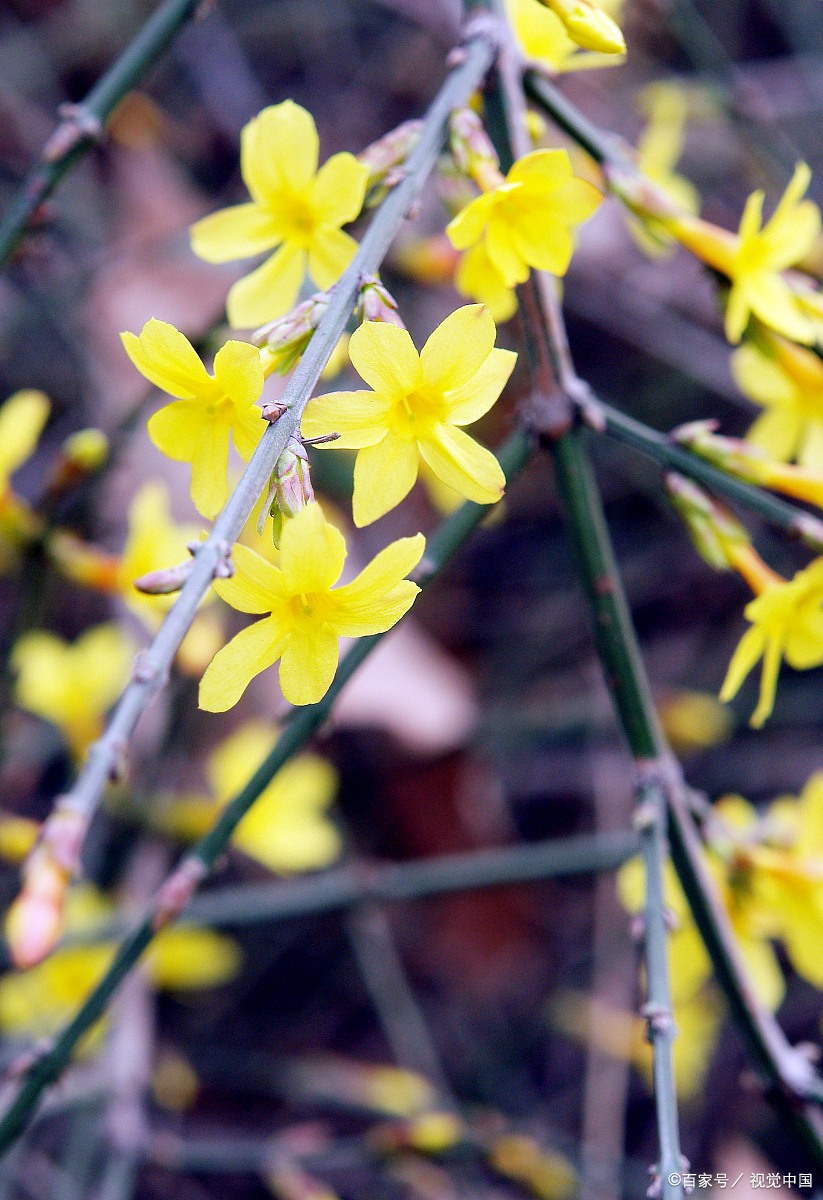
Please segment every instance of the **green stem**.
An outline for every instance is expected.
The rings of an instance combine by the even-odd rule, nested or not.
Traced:
[[[713,492],[752,511],[768,522],[778,527],[819,553],[823,553],[823,520],[756,486],[736,478],[692,452],[672,442],[670,438],[597,399],[581,404],[581,416],[595,432],[602,432],[650,457],[665,467],[681,473],[706,485]]]
[[[110,68],[98,81],[76,108],[87,124],[87,132],[78,129],[75,138],[64,138],[62,148],[53,141],[54,153],[47,146],[40,161],[25,179],[0,224],[0,268],[4,265],[23,236],[29,221],[36,209],[53,191],[65,175],[85,154],[98,138],[94,128],[102,129],[115,107],[138,82],[148,69],[159,57],[198,8],[201,0],[167,0],[152,15],[134,39]],[[53,138],[71,129],[73,119],[69,116],[58,128]]]
[[[0,1155],[6,1152],[24,1130],[43,1093],[67,1065],[80,1038],[103,1013],[120,984],[130,972],[160,929],[181,912],[199,882],[207,875],[226,848],[238,824],[283,765],[301,749],[329,715],[333,703],[349,679],[385,635],[359,638],[342,660],[329,690],[320,702],[294,711],[275,747],[239,793],[224,807],[208,833],[189,851],[161,889],[142,920],[121,943],[107,971],[47,1051],[37,1059],[22,1077],[16,1094],[0,1120]],[[426,555],[418,571],[418,581],[423,588],[431,583],[489,511],[487,506],[468,502],[442,524],[428,542]],[[511,480],[526,464],[534,447],[532,437],[517,430],[505,442],[498,457],[507,480]]]

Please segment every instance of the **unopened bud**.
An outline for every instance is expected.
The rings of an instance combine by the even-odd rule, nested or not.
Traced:
[[[318,292],[297,306],[284,316],[256,330],[252,339],[255,344],[263,346],[262,359],[265,374],[277,373],[284,375],[292,368],[303,353],[328,306],[330,296],[329,292]]]
[[[376,275],[365,275],[361,277],[355,316],[362,322],[380,322],[393,324],[405,329],[404,323],[399,315],[397,302],[385,286]]]
[[[678,444],[683,445],[728,473],[750,483],[768,487],[791,497],[823,507],[823,478],[816,472],[803,467],[774,461],[768,457],[763,449],[743,440],[715,434],[716,422],[698,421],[686,424],[673,431],[671,436]]]
[[[695,548],[702,558],[715,570],[730,570],[734,566],[730,552],[733,546],[751,544],[748,532],[729,509],[715,500],[705,491],[691,480],[675,473],[668,473],[665,478],[666,490],[674,507],[683,520]]]
[[[467,1133],[466,1125],[457,1114],[446,1111],[431,1111],[401,1122],[395,1122],[378,1127],[372,1134],[373,1144],[382,1152],[393,1152],[412,1149],[425,1154],[439,1155],[451,1150],[465,1140]]]
[[[12,958],[17,967],[26,968],[36,965],[50,953],[62,934],[66,894],[70,882],[79,864],[80,851],[87,824],[83,815],[68,807],[58,805],[43,827],[40,839],[24,864],[22,891],[10,907],[6,920],[6,933]]]
[[[492,190],[505,182],[499,167],[498,156],[478,114],[468,106],[452,111],[449,127],[449,143],[451,152],[458,169],[473,179],[484,192]]]
[[[58,529],[49,535],[45,546],[50,559],[65,577],[86,586],[109,594],[118,590],[120,558],[91,543],[86,542],[72,533]]]
[[[409,155],[419,139],[423,124],[421,120],[408,120],[365,148],[358,157],[360,162],[368,167],[367,194],[366,207],[371,208],[381,202],[389,190],[401,182],[404,175],[403,167]]]
[[[453,248],[445,235],[439,234],[425,238],[408,238],[399,243],[392,252],[392,266],[413,280],[425,284],[444,284],[452,281],[460,253]]]
[[[190,558],[185,561],[175,565],[149,572],[134,580],[134,587],[142,593],[152,595],[165,595],[179,591],[190,575],[194,567],[194,559]]]
[[[271,477],[269,491],[260,513],[257,526],[258,534],[262,534],[267,517],[272,517],[272,535],[275,546],[279,545],[284,520],[294,516],[315,499],[310,477],[308,456],[302,442],[297,435],[293,435],[278,459]]]
[[[621,30],[614,20],[606,14],[595,0],[542,0],[542,3],[559,17],[571,39],[581,48],[606,54],[621,54],[626,52],[626,44]]]
[[[90,428],[75,432],[64,441],[46,488],[47,497],[53,499],[62,495],[99,470],[108,458],[109,444],[106,436],[100,429]]]

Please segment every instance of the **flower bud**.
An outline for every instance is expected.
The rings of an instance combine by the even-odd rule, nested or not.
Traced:
[[[451,283],[459,257],[459,252],[454,249],[444,233],[429,237],[403,239],[392,252],[392,266],[416,282],[432,285]]]
[[[398,303],[376,275],[365,275],[361,278],[355,314],[359,321],[382,322],[393,324],[405,329],[404,323],[398,314]]]
[[[46,489],[47,496],[51,499],[61,496],[66,492],[100,469],[108,457],[109,445],[107,437],[100,429],[88,428],[70,435],[63,443],[60,454],[55,464]]]
[[[451,116],[449,127],[449,143],[452,155],[459,170],[473,179],[483,191],[491,191],[505,182],[500,170],[498,156],[478,114],[468,107],[455,109]]]
[[[542,0],[542,3],[559,17],[569,35],[576,44],[585,49],[607,54],[621,54],[626,52],[626,44],[622,32],[616,22],[603,11],[595,0]]]
[[[770,460],[762,449],[743,440],[716,435],[713,431],[717,423],[709,421],[698,421],[684,425],[673,431],[673,439],[732,475],[751,483],[768,487],[791,497],[823,507],[823,478],[815,472],[802,467]]]
[[[180,590],[194,568],[194,559],[190,558],[184,562],[165,568],[158,569],[147,573],[134,580],[134,587],[142,593],[152,595],[164,595],[173,593]]]
[[[366,190],[367,196],[366,207],[371,208],[381,202],[389,190],[403,179],[403,166],[418,140],[424,123],[420,120],[408,120],[365,148],[358,156],[360,162],[370,168]]]
[[[272,516],[272,535],[275,546],[279,546],[284,519],[296,516],[299,511],[315,500],[311,482],[307,452],[300,438],[293,435],[278,459],[271,477],[269,493],[261,510],[257,528],[258,534],[262,534],[266,518]]]
[[[683,520],[695,548],[700,556],[715,570],[733,570],[733,563],[730,554],[731,548],[737,544],[748,545],[750,541],[748,532],[729,509],[719,503],[694,482],[677,473],[668,473],[665,478],[666,490],[674,507]]]
[[[50,559],[65,577],[86,586],[108,593],[117,592],[119,557],[111,554],[67,531],[55,530],[48,538],[46,548]]]
[[[253,335],[252,342],[264,347],[262,354],[264,372],[267,376],[273,372],[284,375],[293,367],[302,354],[328,306],[329,292],[318,292],[283,316],[258,329]]]

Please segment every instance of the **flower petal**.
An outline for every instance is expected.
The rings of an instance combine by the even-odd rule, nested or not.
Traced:
[[[488,224],[491,213],[498,202],[498,197],[492,190],[475,198],[454,217],[446,227],[446,233],[452,245],[459,250],[467,249],[481,238]]]
[[[732,657],[719,694],[722,701],[727,702],[737,694],[746,678],[762,655],[764,650],[766,638],[761,628],[754,626],[745,632]]]
[[[425,540],[421,533],[413,537],[400,539],[392,543],[379,553],[355,579],[332,593],[335,609],[332,621],[338,634],[351,637],[363,636],[386,631],[390,628],[408,611],[420,589],[418,585],[404,577],[419,563],[425,548]]]
[[[352,335],[349,346],[349,354],[352,364],[367,384],[378,394],[394,400],[403,398],[419,387],[423,379],[420,360],[408,331],[384,322],[364,322]]]
[[[315,123],[309,112],[291,100],[287,100],[280,104],[267,107],[243,128],[241,139],[241,173],[251,195],[263,205],[279,201],[284,190],[300,192],[308,187],[317,169],[319,144]]]
[[[798,458],[798,463],[805,468],[823,476],[823,418],[809,420],[806,425]]]
[[[214,375],[223,392],[237,405],[243,408],[253,405],[262,392],[264,381],[260,352],[257,347],[245,342],[230,340],[216,354],[214,362]]]
[[[135,366],[149,381],[159,388],[180,399],[192,398],[211,386],[211,380],[202,362],[186,337],[171,324],[152,318],[144,325],[139,337],[127,332],[121,333],[121,339],[128,355]]]
[[[475,422],[487,412],[499,397],[510,377],[517,359],[516,352],[494,348],[478,371],[463,385],[450,391],[446,396],[448,420],[450,424],[463,426]]]
[[[420,361],[427,385],[441,393],[465,385],[477,373],[489,357],[494,347],[496,332],[495,324],[487,308],[480,304],[462,306],[449,315],[431,334],[420,353]]]
[[[301,248],[291,243],[286,243],[273,255],[255,270],[234,284],[229,292],[227,300],[227,312],[230,323],[234,328],[251,328],[282,315],[294,305],[305,274],[307,256]]]
[[[560,276],[565,274],[570,262],[574,247],[573,237],[567,225],[554,220],[554,214],[547,204],[538,208],[532,206],[521,208],[512,222],[509,232],[510,240],[522,260],[530,266]]]
[[[243,460],[248,462],[258,445],[268,424],[263,421],[259,407],[255,405],[243,412],[236,412],[232,419],[232,436],[235,447]]]
[[[774,360],[763,353],[750,343],[746,343],[731,354],[732,373],[740,390],[751,399],[762,405],[780,405],[789,403],[795,398],[797,389],[785,371]]]
[[[401,437],[390,430],[380,442],[359,451],[354,467],[353,517],[356,526],[361,527],[370,524],[398,505],[412,489],[417,478],[419,463],[418,451],[415,442]]]
[[[236,570],[232,578],[215,580],[214,589],[223,600],[238,611],[252,614],[271,613],[278,602],[283,598],[284,590],[280,570],[250,548],[238,543],[232,548],[232,557]]]
[[[301,705],[316,703],[324,696],[332,682],[338,663],[339,653],[337,636],[327,623],[320,624],[308,620],[296,626],[292,631],[282,656],[279,675],[281,689],[285,698],[292,704]]]
[[[176,461],[190,462],[202,428],[203,406],[198,400],[180,400],[169,404],[160,409],[149,418],[147,425],[148,434],[155,446],[163,453]]]
[[[803,428],[802,418],[796,410],[778,407],[762,414],[753,424],[746,434],[746,441],[764,450],[772,460],[787,461],[794,457]]]
[[[336,228],[323,228],[316,231],[308,250],[308,266],[311,277],[318,287],[325,290],[337,282],[352,260],[358,248],[358,243],[348,234]]]
[[[748,285],[748,299],[752,312],[771,328],[789,338],[807,344],[814,343],[816,336],[815,325],[803,312],[785,279],[775,273],[761,273],[751,280]]]
[[[318,224],[338,227],[356,219],[362,209],[369,173],[367,166],[350,153],[343,152],[331,156],[320,169],[312,186],[311,203]]]
[[[10,475],[29,458],[36,446],[50,411],[50,401],[43,392],[32,389],[23,389],[10,396],[0,409],[0,491]]]
[[[224,417],[209,421],[203,428],[194,448],[191,460],[191,497],[199,513],[210,520],[220,511],[226,500],[228,492],[227,474],[228,462],[229,427]]]
[[[330,448],[357,449],[374,444],[384,436],[388,427],[388,415],[392,405],[385,398],[372,391],[340,391],[312,398],[308,403],[302,418],[301,427],[303,436],[308,438],[319,437],[332,432],[340,433],[340,437],[335,441],[327,444]]]
[[[240,698],[250,682],[255,676],[272,665],[283,652],[288,636],[277,619],[269,617],[245,628],[217,653],[204,674],[199,687],[199,707],[210,712],[222,712],[232,707]]]
[[[461,429],[441,424],[436,426],[430,438],[419,443],[420,453],[435,473],[442,481],[465,497],[478,503],[486,504],[498,501],[503,494],[506,482],[503,472],[495,456]]]
[[[221,263],[249,257],[273,248],[283,237],[283,230],[272,213],[254,202],[224,208],[194,223],[190,229],[190,239],[193,252],[200,258],[212,263]]]
[[[486,247],[489,258],[502,277],[507,287],[513,287],[526,281],[529,275],[529,269],[517,247],[513,231],[504,211],[495,213],[490,223],[486,235]]]
[[[280,545],[283,582],[286,592],[291,596],[327,591],[340,577],[346,555],[345,539],[337,529],[327,522],[319,504],[312,502],[298,512],[296,516],[284,522]]]
[[[554,187],[561,183],[573,179],[573,171],[569,155],[565,149],[539,149],[524,155],[513,164],[507,176],[507,182],[516,182]]]

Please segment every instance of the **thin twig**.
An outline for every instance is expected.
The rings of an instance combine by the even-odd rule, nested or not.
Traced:
[[[68,172],[103,135],[104,125],[117,105],[159,57],[200,6],[201,0],[167,0],[152,15],[130,44],[80,103],[61,106],[61,120],[43,149],[40,161],[25,179],[0,224],[0,268],[4,265],[23,236],[31,218],[40,204],[44,202]]]
[[[329,690],[320,702],[295,711],[273,750],[234,799],[226,805],[211,828],[184,857],[162,887],[141,921],[136,925],[120,945],[107,971],[53,1043],[22,1075],[15,1094],[0,1121],[0,1155],[6,1152],[25,1128],[45,1089],[55,1080],[67,1064],[80,1038],[103,1013],[112,997],[160,929],[176,918],[227,846],[236,827],[278,770],[303,746],[326,719],[340,691],[384,635],[361,637],[344,657]],[[485,505],[468,502],[443,522],[429,541],[417,577],[422,588],[429,585],[489,511]],[[504,444],[498,457],[507,479],[511,480],[529,459],[534,444],[530,436],[518,430]]]
[[[383,203],[366,233],[351,265],[336,285],[328,306],[283,395],[284,415],[267,427],[236,488],[209,535],[196,552],[193,570],[150,645],[139,655],[131,679],[112,713],[103,736],[91,749],[72,790],[57,802],[53,816],[60,823],[68,816],[76,836],[77,857],[108,780],[118,775],[133,731],[146,706],[167,681],[172,662],[204,596],[239,535],[290,437],[297,431],[305,407],[353,309],[362,275],[376,273],[393,239],[416,200],[438,157],[450,111],[467,100],[485,75],[497,51],[488,34],[482,32],[467,41],[428,112],[418,141],[408,160],[404,178]]]

